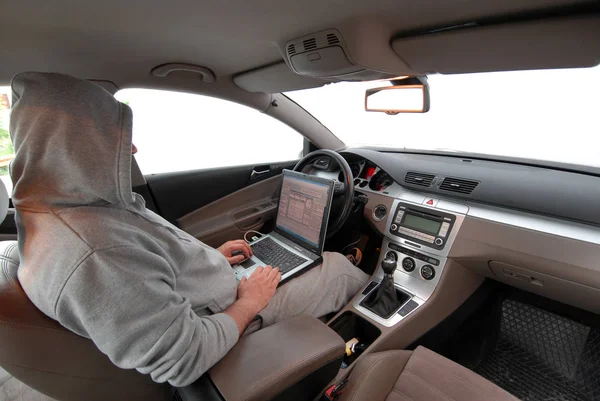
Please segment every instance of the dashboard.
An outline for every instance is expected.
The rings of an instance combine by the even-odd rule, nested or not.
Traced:
[[[369,149],[349,149],[341,153],[349,163],[353,174],[355,191],[367,197],[364,216],[371,226],[382,235],[382,258],[392,252],[399,261],[395,281],[411,292],[419,305],[432,295],[449,259],[484,276],[600,314],[600,208],[596,205],[600,196],[600,177],[589,174],[516,164],[454,157],[386,152]],[[387,326],[398,322],[379,322]]]

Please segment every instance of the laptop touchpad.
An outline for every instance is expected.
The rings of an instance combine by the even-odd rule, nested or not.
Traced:
[[[255,265],[255,262],[250,259],[248,259],[244,261],[239,264],[243,267],[245,268],[243,269],[247,269]]]

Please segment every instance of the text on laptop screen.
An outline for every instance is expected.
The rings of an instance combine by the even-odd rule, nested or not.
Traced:
[[[329,201],[329,185],[290,176],[284,176],[279,204],[278,214],[276,223],[277,227],[316,246],[319,246],[319,237],[321,232],[321,228],[324,223],[324,213]]]

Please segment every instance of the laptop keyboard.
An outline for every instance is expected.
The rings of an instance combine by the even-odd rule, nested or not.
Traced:
[[[307,259],[301,257],[291,252],[274,241],[268,237],[252,245],[253,254],[268,265],[279,268],[282,275],[288,272],[298,266],[307,261]]]

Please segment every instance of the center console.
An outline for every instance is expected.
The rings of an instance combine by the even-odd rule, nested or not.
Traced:
[[[356,191],[368,197],[364,213],[371,226],[383,236],[376,269],[370,280],[346,307],[331,320],[329,326],[341,335],[347,343],[347,355],[336,380],[341,380],[362,354],[391,349],[402,349],[407,347],[459,307],[481,285],[482,277],[463,267],[448,257],[468,211],[468,206],[455,201],[433,198],[404,188],[395,183],[381,191],[371,190],[369,186],[358,187]],[[358,353],[348,347],[357,342]]]
[[[381,215],[381,209],[392,211],[378,228],[383,232],[384,238],[381,248],[379,264],[391,259],[397,262],[393,277],[394,284],[401,295],[398,300],[402,300],[394,312],[388,316],[382,316],[366,306],[366,301],[375,294],[384,277],[383,268],[378,268],[371,281],[353,301],[353,306],[357,311],[385,327],[392,327],[414,312],[430,298],[440,280],[447,262],[447,257],[452,244],[463,221],[465,213],[460,213],[466,206],[441,201],[437,199],[421,197],[415,194],[400,194],[396,199],[387,200],[381,196],[373,197],[379,204],[373,207],[373,214]],[[420,202],[415,202],[418,198]]]

